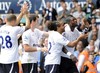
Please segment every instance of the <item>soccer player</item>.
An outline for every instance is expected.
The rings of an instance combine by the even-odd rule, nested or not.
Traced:
[[[80,39],[84,38],[85,35],[80,35],[79,39],[78,37],[77,40],[71,42],[67,40],[67,39],[62,36],[62,34],[64,31],[64,29],[65,27],[63,22],[59,21],[60,22],[53,22],[49,25],[48,26],[49,31],[50,29],[48,40],[48,53],[45,59],[46,73],[59,73],[60,68],[59,70],[59,68],[61,59],[61,54],[63,46],[68,46],[72,47],[76,45],[79,41]]]
[[[19,60],[18,49],[18,40],[17,36],[18,34],[22,34],[25,30],[29,28],[29,24],[27,23],[28,19],[27,15],[26,18],[26,26],[24,27],[16,26],[20,23],[19,22],[23,15],[27,13],[28,8],[27,4],[24,4],[21,10],[21,12],[17,18],[15,15],[11,15],[7,16],[7,21],[5,25],[0,28],[0,46],[1,44],[0,48],[1,52],[0,50],[0,73],[19,73],[18,60]]]
[[[65,28],[65,32],[63,34],[64,37],[70,41],[73,41],[77,39],[81,34],[76,28],[77,24],[77,23],[76,19],[72,16],[68,16],[66,19],[67,23],[68,23]],[[63,53],[61,59],[61,66],[60,64],[61,68],[61,72],[64,73],[68,72],[69,73],[75,73],[73,72],[78,73],[78,71],[75,63],[71,60],[70,56],[67,56],[67,55]],[[66,46],[66,48],[72,55],[74,53],[75,47],[76,45],[72,47]],[[81,38],[81,40],[82,40],[82,39]]]
[[[24,50],[23,55],[21,60],[23,71],[23,73],[38,73],[37,68],[38,68],[37,65],[38,60],[38,56],[37,53],[38,55],[37,51],[41,51],[46,52],[47,50],[47,48],[43,47],[45,48],[40,48],[38,44],[39,39],[43,36],[49,35],[45,32],[41,31],[38,29],[36,27],[38,20],[37,16],[36,15],[32,15],[30,18],[30,29],[24,32],[22,36],[23,47],[25,51]]]

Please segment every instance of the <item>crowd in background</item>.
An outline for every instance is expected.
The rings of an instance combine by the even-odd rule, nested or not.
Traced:
[[[38,15],[38,23],[37,28],[41,30],[42,31],[47,31],[48,33],[48,28],[47,28],[50,23],[50,21],[54,21],[59,20],[57,21],[61,20],[65,22],[64,23],[68,25],[69,19],[68,21],[67,17],[71,16],[75,17],[76,23],[77,21],[77,26],[74,28],[79,32],[81,33],[79,34],[87,34],[88,32],[88,36],[87,38],[82,40],[78,42],[78,44],[74,47],[75,49],[73,53],[74,55],[78,60],[78,62],[76,64],[77,67],[80,72],[82,67],[83,69],[86,68],[86,69],[81,71],[85,71],[83,72],[86,73],[100,73],[100,0],[97,0],[96,5],[91,1],[93,0],[86,0],[86,3],[83,8],[78,2],[77,0],[72,0],[72,1],[74,5],[74,7],[69,10],[67,10],[67,5],[64,0],[60,0],[60,2],[61,8],[59,10],[55,10],[57,9],[51,7],[50,2],[47,2],[46,5],[47,8],[45,8],[42,10],[42,14],[39,13],[39,11],[35,11],[34,15],[35,14]],[[40,73],[44,73],[44,58],[46,54],[46,53],[41,52],[37,53],[39,54],[38,59],[38,68],[39,66],[38,70]],[[44,46],[47,47],[47,43],[48,41],[47,37],[45,37],[40,40],[42,41],[39,41],[39,44],[44,47]],[[22,57],[23,54],[23,50],[22,45],[21,38],[19,38],[19,52]],[[0,26],[1,28],[4,24],[5,26],[6,21],[5,19],[0,18]],[[9,14],[14,14],[14,13],[13,9],[10,9],[8,13]],[[20,23],[19,26],[23,27],[25,23]],[[82,64],[80,62],[82,57],[85,57],[83,58],[84,60]],[[73,38],[75,34],[74,35],[74,31],[72,32],[73,36],[69,36]],[[96,71],[92,70],[94,71],[90,72],[92,71],[89,71],[93,69],[95,69]],[[70,29],[72,27],[74,26],[70,26]],[[69,28],[69,27],[66,29],[67,31]],[[98,69],[98,72],[97,71]]]

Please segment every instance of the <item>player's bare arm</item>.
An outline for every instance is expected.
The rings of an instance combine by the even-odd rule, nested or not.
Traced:
[[[79,41],[87,37],[88,34],[81,34],[76,40],[68,43],[67,46],[72,47],[76,46]]]
[[[21,11],[17,18],[16,25],[18,25],[23,16],[23,15],[27,13],[28,8],[27,4],[24,4],[22,8],[21,7]]]
[[[28,13],[26,13],[25,16],[26,21],[25,30],[29,29],[30,27],[30,22]]]
[[[34,47],[30,47],[28,44],[24,44],[23,46],[25,50],[25,52],[36,52],[37,51],[48,52],[48,49],[46,47],[42,48],[38,47],[39,48]]]

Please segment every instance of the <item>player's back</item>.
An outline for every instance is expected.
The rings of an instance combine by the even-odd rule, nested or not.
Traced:
[[[57,42],[60,41],[60,38],[62,38],[62,35],[59,33],[55,31],[51,31],[48,39],[48,46],[49,52],[56,53],[60,53],[61,51],[62,45]]]
[[[55,31],[51,31],[49,34],[48,43],[48,48],[49,52],[46,57],[45,64],[45,65],[54,64],[60,64],[61,55],[60,54],[62,50],[63,45],[63,41],[65,45],[65,42],[62,40],[66,40],[62,38],[65,38],[59,33]],[[67,42],[66,41],[66,43],[67,43]]]
[[[17,62],[19,58],[17,57],[19,57],[18,54],[18,40],[17,35],[23,32],[24,30],[24,29],[18,26],[14,26],[13,28],[13,26],[5,25],[1,27],[0,30],[0,38],[1,50],[0,59],[0,63],[4,63],[4,64],[8,63]]]

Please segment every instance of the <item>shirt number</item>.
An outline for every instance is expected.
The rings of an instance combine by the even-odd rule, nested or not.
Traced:
[[[11,48],[12,46],[11,37],[10,36],[6,36],[4,39],[1,35],[0,37],[2,46],[2,48]],[[5,43],[5,44],[4,45],[4,43]]]
[[[51,42],[49,42],[49,52],[52,46]]]

